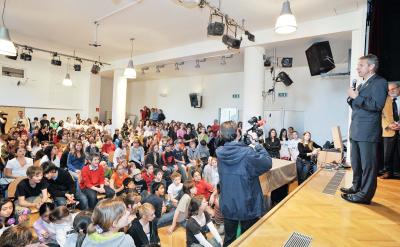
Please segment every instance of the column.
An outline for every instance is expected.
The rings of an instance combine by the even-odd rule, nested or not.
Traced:
[[[263,57],[265,50],[263,47],[246,47],[244,54],[244,62],[243,97],[242,114],[243,128],[246,129],[250,127],[250,126],[247,122],[251,117],[256,116],[263,116],[263,102],[262,91],[264,90],[265,76],[265,71]]]
[[[116,69],[115,71],[114,69],[113,89],[112,112],[112,119],[113,127],[116,128],[121,128],[125,120],[126,114],[126,101],[127,85],[127,81],[126,77],[123,76],[124,70],[122,69]]]

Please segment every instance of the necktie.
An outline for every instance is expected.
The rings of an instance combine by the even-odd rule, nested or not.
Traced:
[[[393,113],[394,121],[397,121],[395,122],[399,121],[399,117],[398,110],[396,102],[397,98],[394,98],[393,101]]]

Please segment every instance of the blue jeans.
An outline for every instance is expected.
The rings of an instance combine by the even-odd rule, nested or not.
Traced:
[[[159,218],[157,222],[157,226],[158,228],[171,224],[173,220],[175,209],[170,210],[168,213],[165,213]]]
[[[297,176],[298,182],[299,185],[305,181],[309,176],[316,172],[317,168],[317,166],[314,162],[305,160],[300,158],[299,157],[296,161]]]

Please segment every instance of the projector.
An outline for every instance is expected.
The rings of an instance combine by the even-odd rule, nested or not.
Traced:
[[[76,64],[72,67],[74,67],[74,71],[81,71],[81,65],[80,64]]]
[[[31,61],[32,59],[32,55],[31,55],[27,53],[21,53],[20,55],[20,59],[26,61]]]
[[[100,71],[100,66],[96,64],[93,64],[93,65],[91,69],[91,73],[96,74],[98,74]]]
[[[214,23],[209,23],[207,29],[207,34],[211,36],[220,36],[224,34],[224,30],[225,26],[223,23],[219,22],[212,22]]]

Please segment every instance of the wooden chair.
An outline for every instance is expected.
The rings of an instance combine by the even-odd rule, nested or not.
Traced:
[[[15,199],[15,193],[18,185],[22,180],[26,178],[25,176],[23,177],[19,177],[15,179],[9,184],[8,189],[8,198],[13,199]]]

